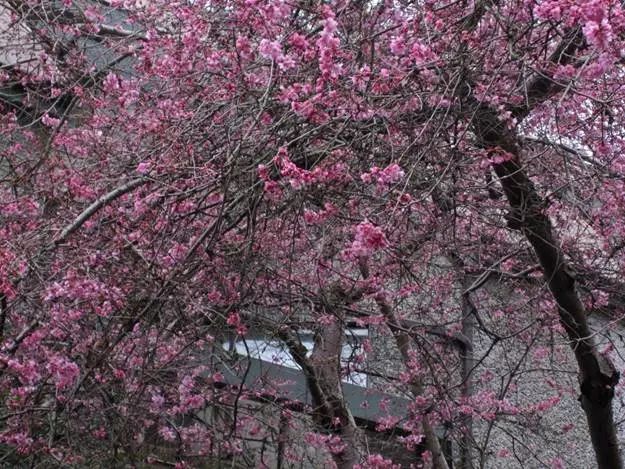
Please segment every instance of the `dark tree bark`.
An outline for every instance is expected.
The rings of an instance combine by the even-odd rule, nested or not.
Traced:
[[[545,280],[558,306],[560,322],[566,331],[578,364],[581,395],[579,399],[586,415],[590,435],[599,469],[619,469],[623,467],[619,450],[612,408],[612,403],[615,387],[619,379],[619,374],[607,357],[600,354],[598,350],[586,318],[587,314],[575,287],[575,282],[553,230],[551,222],[544,212],[547,205],[537,192],[534,185],[525,172],[520,160],[520,152],[514,135],[508,131],[492,110],[480,106],[473,124],[475,132],[483,146],[496,152],[506,152],[508,160],[492,165],[498,177],[510,206],[510,211],[507,217],[509,227],[520,230],[531,244],[543,271]]]
[[[472,95],[468,81],[464,85],[462,95],[472,114],[472,126],[479,145],[495,154],[503,155],[505,160],[492,165],[509,203],[510,210],[506,217],[509,228],[521,231],[529,242],[538,258],[546,282],[557,304],[560,322],[566,331],[578,365],[581,395],[579,399],[586,415],[590,435],[599,469],[619,469],[624,466],[619,452],[612,408],[614,390],[620,376],[608,358],[599,353],[586,319],[587,314],[575,287],[575,282],[553,230],[551,222],[545,213],[546,203],[537,192],[533,183],[526,173],[522,164],[518,138],[514,131],[508,129],[493,109],[479,102]],[[525,101],[522,105],[512,109],[512,113],[520,122],[539,104],[560,93],[564,86],[543,73],[523,83]],[[557,65],[578,64],[577,54],[586,47],[583,33],[579,27],[570,29],[549,57],[550,61]]]

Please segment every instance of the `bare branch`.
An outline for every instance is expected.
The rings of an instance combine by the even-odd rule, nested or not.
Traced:
[[[140,178],[131,181],[115,189],[100,197],[88,207],[70,224],[65,227],[57,238],[53,242],[54,245],[58,245],[64,242],[71,234],[77,230],[91,217],[98,211],[105,206],[123,195],[148,182],[148,180],[144,178]]]

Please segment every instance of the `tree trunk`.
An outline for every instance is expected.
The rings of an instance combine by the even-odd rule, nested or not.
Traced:
[[[334,323],[322,327],[318,332],[310,362],[316,370],[319,384],[325,396],[331,419],[328,424],[331,428],[336,426],[337,432],[341,437],[346,447],[341,453],[333,455],[338,468],[343,469],[351,468],[358,462],[357,445],[357,428],[352,415],[345,403],[340,377],[341,369],[340,359],[343,339],[345,334],[343,326],[344,322],[342,317],[335,317]]]
[[[471,347],[465,346],[461,351],[462,369],[461,367],[462,379],[462,385],[461,390],[463,398],[470,398],[473,394],[473,387],[471,374],[475,366],[475,361],[472,347],[474,335],[474,323],[473,310],[475,307],[472,303],[469,297],[469,293],[462,292],[462,335],[467,338]],[[461,469],[471,469],[473,466],[472,448],[473,440],[473,420],[471,414],[464,416],[462,420],[464,434],[461,440],[459,467]],[[463,284],[463,290],[470,286]]]
[[[280,338],[284,341],[297,364],[301,367],[306,377],[308,386],[314,405],[312,416],[315,423],[322,431],[340,436],[344,444],[344,450],[332,454],[334,461],[339,469],[350,469],[359,462],[358,446],[359,432],[352,414],[347,406],[343,393],[341,379],[341,353],[344,334],[344,315],[340,306],[349,300],[340,287],[335,286],[323,295],[324,312],[332,314],[334,321],[330,324],[322,326],[316,331],[315,344],[310,359],[306,355],[307,351],[297,337],[284,331],[279,333]]]
[[[545,280],[558,306],[560,322],[568,336],[578,364],[581,394],[579,398],[587,418],[589,430],[599,469],[619,469],[623,467],[619,451],[612,409],[612,403],[615,387],[619,379],[619,374],[608,358],[599,353],[586,319],[586,312],[575,288],[575,283],[558,242],[555,238],[550,220],[545,214],[546,203],[538,194],[532,182],[526,174],[520,162],[520,154],[514,135],[509,132],[491,109],[479,106],[473,125],[476,133],[485,148],[504,155],[505,161],[493,165],[509,203],[510,211],[507,217],[509,227],[521,231],[534,249],[544,273]]]

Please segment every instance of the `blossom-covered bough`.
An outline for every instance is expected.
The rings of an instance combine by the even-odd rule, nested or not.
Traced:
[[[401,1],[196,0],[192,1],[8,1],[0,2],[0,334],[1,461],[10,466],[106,467],[150,463],[189,468],[210,462],[272,467],[304,462],[350,467],[393,467],[394,454],[377,451],[355,418],[341,383],[353,371],[367,373],[369,387],[411,400],[401,423],[380,409],[379,432],[402,428],[398,442],[414,453],[414,462],[439,468],[502,467],[619,467],[620,344],[611,342],[621,328],[624,256],[623,61],[625,18],[620,2],[603,0]],[[303,372],[313,405],[285,400],[277,378],[255,386],[231,385],[223,373],[249,375],[248,361],[222,346],[230,337],[242,344],[251,333],[279,342]],[[347,361],[341,358],[343,344],[352,324],[370,330],[361,347]],[[302,330],[314,333],[312,351],[303,346]]]

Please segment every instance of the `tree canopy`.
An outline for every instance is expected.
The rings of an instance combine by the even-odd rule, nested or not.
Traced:
[[[110,467],[153,462],[185,468],[249,454],[250,434],[261,441],[265,434],[263,408],[271,406],[288,427],[294,419],[293,403],[279,399],[279,382],[258,387],[229,386],[223,374],[238,360],[223,343],[259,334],[281,343],[304,374],[315,405],[305,411],[311,419],[300,440],[279,443],[290,462],[300,459],[299,446],[324,449],[337,467],[394,467],[389,457],[366,450],[340,382],[353,370],[369,370],[372,387],[410,398],[410,410],[401,421],[379,421],[378,431],[401,426],[407,451],[421,444],[420,463],[438,468],[503,467],[527,441],[505,429],[533,432],[565,401],[576,402],[583,424],[581,437],[568,436],[573,420],[558,421],[552,431],[593,458],[600,468],[622,468],[612,401],[619,395],[619,348],[601,338],[622,328],[625,255],[624,69],[625,17],[621,2],[606,0],[503,0],[447,1],[361,0],[27,1],[0,1],[0,440],[4,462],[28,461],[34,467]],[[563,467],[569,460],[545,445],[525,445],[527,467]],[[370,329],[357,353],[341,358],[341,345],[352,326]],[[523,399],[528,382],[551,389]],[[312,330],[315,345],[307,351],[300,336]],[[445,440],[461,449],[450,456]],[[587,318],[602,318],[593,328]]]

